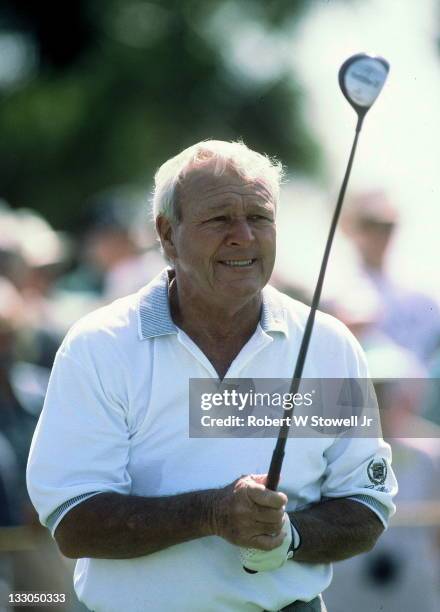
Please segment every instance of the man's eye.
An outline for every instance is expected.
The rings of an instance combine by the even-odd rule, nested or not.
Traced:
[[[260,220],[267,221],[272,221],[270,220],[272,219],[265,215],[256,214],[254,215],[250,215],[249,218],[250,220],[255,221],[262,221]]]
[[[211,218],[206,221],[210,222],[222,222],[227,220],[227,217],[225,216],[218,216]]]

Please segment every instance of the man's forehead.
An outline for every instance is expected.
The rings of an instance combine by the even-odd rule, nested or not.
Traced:
[[[227,167],[224,172],[218,175],[215,172],[213,164],[208,164],[201,167],[190,168],[181,182],[180,189],[181,195],[189,197],[196,195],[209,199],[229,193],[236,193],[237,195],[254,196],[266,200],[273,200],[273,195],[270,187],[267,181],[262,177],[243,177],[233,168]]]

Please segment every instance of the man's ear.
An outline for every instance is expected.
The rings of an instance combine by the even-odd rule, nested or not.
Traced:
[[[164,253],[169,260],[172,261],[176,258],[177,254],[174,242],[174,228],[172,224],[168,218],[162,215],[158,215],[156,222],[156,228]]]

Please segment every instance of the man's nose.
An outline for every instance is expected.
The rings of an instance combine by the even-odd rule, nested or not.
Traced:
[[[251,243],[254,239],[254,235],[253,230],[250,224],[247,219],[236,219],[231,221],[227,238],[227,243],[232,246],[247,244]]]

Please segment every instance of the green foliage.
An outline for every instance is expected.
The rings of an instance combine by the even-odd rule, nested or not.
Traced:
[[[153,171],[165,159],[198,140],[209,138],[230,139],[242,138],[250,146],[278,157],[292,169],[307,172],[316,171],[319,158],[316,147],[301,119],[301,94],[287,65],[258,74],[258,57],[251,68],[236,57],[241,41],[241,30],[252,39],[252,31],[258,32],[266,50],[289,32],[301,15],[306,2],[298,0],[244,0],[240,1],[182,0],[155,2],[114,0],[78,3],[74,22],[87,32],[82,45],[78,42],[66,52],[61,49],[64,28],[68,39],[69,20],[60,18],[52,27],[57,28],[55,43],[39,55],[40,65],[33,78],[0,92],[0,194],[14,206],[30,206],[42,212],[56,227],[71,229],[78,223],[81,205],[88,196],[111,185],[134,182],[149,188]],[[10,29],[26,31],[33,39],[38,53],[43,41],[37,36],[49,28],[41,14],[37,17],[47,28],[32,28],[31,16],[35,20],[36,7],[27,21],[14,15],[9,5],[8,21]],[[267,51],[260,61],[269,59]]]

